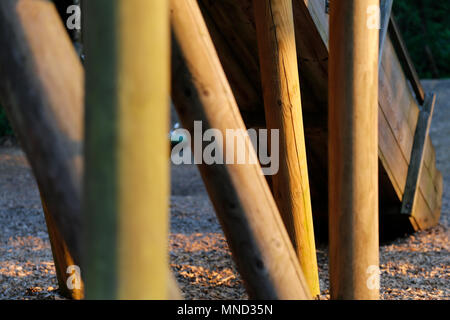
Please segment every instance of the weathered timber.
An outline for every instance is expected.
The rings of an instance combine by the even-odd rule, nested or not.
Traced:
[[[402,202],[401,213],[404,214],[411,215],[416,201],[419,183],[419,178],[424,165],[424,154],[426,139],[428,135],[434,109],[436,98],[436,94],[427,94],[425,97],[425,102],[419,114],[419,118],[417,124],[411,154],[405,188],[404,190]]]
[[[378,42],[379,30],[366,27],[366,8],[370,5],[378,5],[380,0],[370,0],[362,2],[358,0],[347,1],[331,1],[330,6],[330,26],[329,97],[329,141],[329,212],[330,294],[332,299],[379,299],[379,293],[378,184]]]
[[[328,156],[327,109],[328,97],[328,17],[325,11],[325,1],[293,0],[293,9],[301,91],[302,106],[311,197],[315,228],[315,233],[322,238],[327,227],[328,205],[326,197],[328,190],[327,162]],[[379,113],[379,142],[380,176],[384,178],[380,180],[380,202],[384,206],[381,214],[388,212],[400,215],[400,207],[412,143],[418,116],[418,105],[410,88],[402,66],[399,62],[398,53],[394,48],[388,31],[382,53],[382,64],[380,68]],[[243,99],[239,91],[247,90],[248,86],[235,89],[235,83],[239,84],[241,76],[228,66],[233,59],[239,67],[238,72],[252,77],[252,85],[260,73],[257,67],[258,57],[254,50],[257,46],[252,0],[235,1],[231,0],[217,1],[199,0],[203,12],[211,18],[207,20],[208,29],[212,29],[209,20],[213,20],[215,31],[211,34],[214,44],[228,45],[228,50],[219,50],[218,54],[227,77],[230,81],[243,117],[246,124],[264,126],[263,102],[261,89],[256,90],[251,101]],[[403,234],[413,224],[419,229],[427,228],[438,221],[442,195],[438,187],[442,182],[433,160],[434,148],[428,136],[424,159],[426,170],[421,172],[418,201],[423,203],[422,209],[415,212],[416,218],[421,224],[403,218],[396,226],[396,234]],[[380,225],[380,231],[386,230],[386,225]],[[421,190],[430,184],[433,188]],[[247,110],[248,106],[252,106],[252,111]],[[392,113],[397,117],[391,118]],[[429,199],[427,193],[432,195]]]
[[[411,84],[413,90],[416,96],[417,101],[420,105],[424,103],[425,95],[424,91],[417,73],[410,57],[407,49],[396,22],[394,17],[391,15],[390,19],[389,28],[389,33],[399,58],[403,66],[403,69]]]
[[[221,65],[196,0],[171,1],[171,19],[174,35],[172,59],[172,97],[183,126],[192,133],[195,121],[202,121],[203,129],[214,128],[220,130],[225,135],[226,128],[239,130],[238,139],[244,142],[249,161],[244,164],[214,164],[210,165],[200,164],[199,169],[228,241],[239,271],[243,278],[250,297],[260,299],[307,299],[311,297],[307,284],[274,200],[257,161],[257,157],[247,134],[234,97]]]
[[[272,192],[295,250],[312,295],[317,297],[320,293],[312,214],[307,166],[299,80],[292,4],[292,0],[253,0],[254,6],[262,82],[267,128],[271,130],[279,130],[280,134],[279,141],[270,141],[279,144],[279,171],[272,177]]]

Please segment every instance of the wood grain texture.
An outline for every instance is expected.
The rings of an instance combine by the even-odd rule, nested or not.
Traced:
[[[171,4],[171,19],[174,35],[172,65],[172,98],[184,128],[193,133],[194,121],[202,121],[203,129],[214,128],[220,130],[224,136],[227,129],[241,130],[239,135],[243,140],[250,159],[254,160],[256,164],[227,164],[199,165],[199,169],[228,241],[239,271],[243,278],[250,297],[260,299],[307,299],[311,297],[307,284],[272,195],[259,165],[248,135],[244,133],[245,127],[229,84],[223,70],[199,8],[195,0],[178,1],[174,0]]]
[[[316,232],[327,228],[327,200],[322,196],[328,192],[327,160],[328,156],[327,130],[328,78],[328,16],[325,12],[325,1],[293,0],[293,10],[300,80],[303,115],[312,208],[315,221]],[[385,43],[380,71],[379,110],[379,146],[380,174],[388,179],[381,179],[380,190],[390,190],[395,188],[395,192],[383,192],[381,202],[390,205],[380,213],[391,212],[400,205],[406,176],[401,174],[407,170],[412,139],[417,122],[418,112],[418,105],[410,88],[388,33]],[[229,51],[220,50],[218,53],[227,77],[230,81],[243,117],[246,124],[265,126],[261,88],[256,90],[251,101],[244,99],[235,87],[242,77],[228,66],[228,60],[239,61],[240,73],[252,76],[252,83],[260,73],[259,68],[254,69],[258,58],[254,50],[256,46],[256,37],[254,17],[251,0],[233,1],[221,1],[199,0],[202,10],[214,20],[216,31],[212,33],[213,42],[218,43],[215,34],[220,34],[221,42],[228,44]],[[433,161],[434,148],[429,137],[427,140],[424,163],[427,170],[422,173],[423,185],[428,185],[430,179],[436,191],[439,183],[438,172]],[[419,214],[425,216],[420,220],[438,221],[439,211],[429,209],[436,206],[441,201],[436,192],[432,198],[425,198],[421,195],[423,201],[429,202]],[[399,225],[397,232],[401,233],[410,227]],[[247,90],[248,86],[243,84],[240,91]],[[247,106],[252,106],[252,112],[247,112]]]
[[[418,121],[414,137],[414,141],[411,153],[410,159],[404,192],[402,200],[402,204],[401,213],[404,214],[411,215],[415,204],[419,185],[419,180],[424,164],[424,155],[426,140],[428,135],[436,99],[436,94],[429,94],[425,96],[425,101],[422,109],[420,112]],[[427,186],[425,190],[430,190],[433,186]],[[432,197],[431,193],[426,199]]]
[[[272,177],[272,191],[276,202],[306,278],[312,295],[317,297],[320,292],[312,215],[307,166],[299,80],[292,4],[292,0],[254,0],[254,7],[260,62],[267,129],[280,131],[279,141],[271,141],[279,144],[279,171]]]
[[[379,272],[378,207],[378,53],[378,29],[367,28],[366,19],[366,8],[370,5],[379,5],[379,0],[370,0],[362,2],[358,0],[332,1],[330,5],[330,41],[329,80],[329,107],[329,232],[330,295],[332,299],[379,299],[379,283],[370,283],[371,268],[375,268],[373,272]]]
[[[53,258],[59,287],[58,289],[61,294],[65,297],[77,300],[80,300],[84,298],[84,284],[81,278],[80,283],[74,283],[79,279],[71,280],[74,286],[70,289],[67,285],[67,282],[71,273],[67,267],[79,265],[73,259],[67,246],[47,207],[41,192],[41,200],[50,241]]]

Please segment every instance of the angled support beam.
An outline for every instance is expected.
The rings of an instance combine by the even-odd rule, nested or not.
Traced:
[[[407,78],[409,80],[419,105],[423,105],[425,100],[425,93],[416,70],[410,56],[405,43],[403,39],[399,28],[394,17],[391,15],[390,19],[389,28],[389,33],[394,47],[404,71]]]
[[[329,102],[329,217],[330,291],[332,299],[379,299],[379,253],[378,230],[378,43],[379,30],[367,28],[367,6],[378,6],[378,0],[348,0],[344,1],[331,1],[330,16]]]
[[[402,200],[401,213],[411,216],[414,211],[421,173],[423,165],[425,146],[426,139],[428,136],[433,114],[436,98],[435,94],[430,93],[425,96],[425,104],[421,107],[415,132],[413,145],[408,170],[404,192]]]
[[[226,131],[232,129],[238,134],[238,139],[243,142],[249,161],[243,164],[200,164],[199,168],[210,197],[223,228],[239,271],[243,278],[250,297],[257,299],[307,299],[311,297],[306,281],[276,205],[258,162],[229,84],[223,70],[196,0],[171,0],[171,19],[174,35],[172,59],[172,97],[183,126],[193,134],[195,121],[202,121],[204,130],[213,128],[221,132],[224,139],[223,145],[227,145]]]
[[[253,4],[256,24],[264,101],[266,123],[269,130],[279,130],[280,134],[279,140],[270,143],[279,143],[280,159],[279,171],[272,178],[272,188],[274,197],[307,281],[312,295],[317,297],[320,293],[312,214],[302,114],[302,110],[295,38],[295,30],[293,16],[292,0],[254,0]]]

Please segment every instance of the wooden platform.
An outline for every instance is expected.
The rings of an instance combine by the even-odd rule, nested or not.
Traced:
[[[398,235],[405,232],[428,228],[438,223],[440,214],[443,186],[442,174],[436,169],[435,151],[429,136],[426,140],[423,167],[420,176],[416,204],[411,215],[400,214],[400,210],[419,112],[419,107],[403,71],[391,40],[387,34],[384,48],[379,77],[379,124],[380,230],[382,234]],[[315,220],[316,234],[325,236],[327,232],[328,166],[327,124],[328,100],[328,16],[325,11],[325,1],[294,0],[294,14],[305,132],[313,212]],[[255,27],[251,0],[198,0],[222,63],[247,127],[264,127],[265,123]]]

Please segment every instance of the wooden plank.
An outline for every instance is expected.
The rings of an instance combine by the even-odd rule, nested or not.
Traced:
[[[411,93],[405,76],[389,36],[386,40],[383,56],[382,66],[380,72],[384,72],[386,84],[385,82],[382,92],[388,91],[390,95],[398,98],[394,102],[395,104],[386,106],[386,108],[391,108],[395,112],[402,112],[406,121],[406,124],[409,125],[411,132],[411,137],[414,133],[418,115],[418,107],[410,104],[412,100],[414,100]],[[382,97],[381,93],[379,97]]]
[[[404,181],[406,181],[407,171],[407,165],[404,159],[400,148],[396,142],[395,137],[387,121],[382,109],[379,107],[379,115],[378,122],[379,128],[378,133],[379,137],[378,140],[379,148],[383,164],[394,186],[396,192],[399,199],[402,197],[404,185]]]
[[[420,82],[420,80],[407,50],[406,45],[403,40],[399,29],[396,23],[395,19],[392,14],[390,18],[389,31],[390,37],[396,50],[396,52],[403,67],[403,71],[404,71],[407,77],[410,82],[419,104],[423,104],[425,100],[425,94]]]
[[[204,12],[208,12],[212,20],[220,27],[220,31],[227,36],[228,45],[233,49],[235,53],[234,57],[238,62],[244,68],[246,75],[250,78],[250,82],[254,85],[260,85],[260,75],[259,66],[257,58],[258,56],[256,34],[255,26],[249,18],[253,16],[251,0],[247,0],[237,4],[235,0],[222,0],[218,1],[200,0],[199,2]],[[262,113],[263,106],[261,99],[260,109]],[[256,90],[261,94],[261,87]]]
[[[372,272],[379,272],[378,187],[378,52],[378,30],[367,28],[366,15],[367,6],[379,4],[379,0],[349,0],[345,1],[330,1],[330,37],[329,78],[329,119],[329,187],[329,210],[330,294],[332,299],[379,299],[379,279],[376,274],[375,280],[370,282],[369,276]]]
[[[407,176],[408,164],[399,146],[396,142],[393,132],[387,121],[385,116],[381,108],[379,108],[379,156],[396,192],[398,199],[402,199],[406,178]],[[420,192],[419,196],[420,198],[422,211],[416,210],[415,212],[416,216],[421,215],[424,217],[428,217],[433,216],[433,209],[438,205],[434,194],[433,197],[433,186],[434,180],[432,180],[427,172],[423,171],[420,178],[419,188]],[[422,219],[422,223],[419,225],[424,225],[424,219]],[[427,218],[427,221],[432,221],[433,219]]]
[[[279,145],[279,171],[272,177],[272,192],[298,258],[310,290],[313,297],[319,296],[320,292],[310,194],[303,125],[302,110],[295,38],[295,30],[293,16],[292,0],[253,0],[257,34],[267,128],[271,130],[279,130],[279,141],[273,141]]]
[[[169,218],[168,209],[170,189],[167,134],[169,130],[170,54],[169,1],[125,0],[114,1],[105,0],[85,2],[86,97],[85,148],[84,217],[86,224],[85,240],[86,246],[84,270],[87,299],[169,299],[168,244]]]
[[[262,111],[261,86],[259,80],[256,83],[254,76],[249,72],[247,72],[247,66],[243,66],[241,59],[236,53],[232,44],[229,43],[223,33],[223,30],[219,29],[218,22],[212,14],[214,13],[207,4],[213,5],[206,1],[199,1],[199,5],[202,10],[203,15],[212,39],[219,57],[239,106],[243,110],[247,112],[260,113],[261,122],[264,123],[264,116]],[[252,117],[247,117],[249,126],[260,124],[256,121]],[[256,38],[254,44],[256,45]]]
[[[422,230],[435,226],[440,216],[435,214],[437,213],[430,211],[430,210],[421,192],[417,196],[415,206],[410,216],[409,215],[410,219],[414,219],[415,224],[412,225],[415,227],[415,231]]]
[[[397,91],[391,90],[394,88],[391,84],[390,77],[384,71],[383,67],[381,67],[379,75],[380,78],[379,83],[380,92],[379,93],[379,107],[382,109],[390,128],[394,135],[396,143],[400,146],[403,154],[408,155],[410,154],[413,142],[413,133],[407,122],[407,119],[399,106],[403,97],[406,93],[406,87],[399,85],[400,89]],[[404,156],[406,161],[407,156]]]
[[[411,129],[416,127],[417,123],[418,113],[417,103],[412,96],[402,72],[389,37],[386,42],[383,64],[380,70],[380,107],[382,108],[386,118],[389,122],[389,126],[394,134],[395,139],[401,148],[403,157],[407,165],[409,162],[413,141]],[[420,179],[420,186],[421,192],[425,194],[425,199],[432,211],[435,206],[435,201],[431,184],[433,184],[433,176],[426,177],[424,172]],[[430,159],[427,155],[431,154],[427,148],[424,153],[427,160],[423,162],[429,163]],[[392,162],[391,166],[398,167],[398,163]],[[384,69],[389,70],[390,74],[386,74]],[[391,98],[397,93],[397,98],[393,99]],[[404,181],[402,176],[398,181]],[[398,193],[400,199],[402,193]],[[402,172],[395,169],[396,172]]]
[[[328,16],[325,12],[325,1],[294,0],[293,3],[297,50],[300,79],[307,154],[310,165],[309,169],[312,205],[315,217],[320,216],[326,216],[327,212],[321,212],[321,207],[327,207],[321,196],[327,189],[327,177],[324,171],[326,167],[327,141],[327,120],[328,38]],[[389,83],[380,82],[380,99],[384,101],[380,107],[384,112],[397,114],[398,118],[394,123],[391,116],[387,116],[388,122],[384,122],[389,130],[395,130],[401,133],[398,137],[401,144],[400,154],[406,156],[402,165],[402,160],[380,154],[380,158],[385,165],[381,170],[385,170],[390,178],[398,174],[397,180],[403,176],[394,169],[400,167],[400,172],[405,172],[409,159],[409,155],[412,144],[412,137],[417,123],[418,113],[418,107],[401,66],[391,40],[389,34],[386,37],[382,64],[388,79],[393,76]],[[249,68],[245,68],[245,64],[255,66],[256,58],[246,54],[240,55],[240,49],[241,45],[256,46],[255,33],[252,8],[250,0],[234,1],[212,1],[200,0],[222,12],[229,12],[229,16],[216,18],[217,26],[239,63],[243,65],[243,73],[249,74],[256,73]],[[250,123],[257,113],[247,113],[239,103],[240,108],[246,123]],[[398,198],[391,201],[399,201],[405,180],[393,181],[393,185],[399,183],[402,187],[395,186]],[[235,16],[239,17],[235,23],[229,22],[226,28],[222,28],[220,19],[230,19]],[[229,72],[225,62],[221,57],[228,79],[234,78],[233,72]],[[429,154],[426,150],[424,164],[428,169]],[[430,169],[431,181],[436,174],[436,170]],[[245,41],[235,40],[243,33]],[[260,96],[255,105],[259,103],[262,108],[262,100]],[[390,146],[383,146],[382,150],[388,150]],[[261,123],[261,117],[255,121]],[[398,144],[395,138],[390,140]],[[408,136],[408,125],[411,132]],[[247,52],[253,49],[245,48]],[[237,73],[236,80],[240,77]]]
[[[174,35],[172,57],[172,98],[184,127],[193,133],[195,121],[202,121],[203,129],[214,128],[220,131],[224,137],[223,146],[226,145],[226,130],[235,129],[244,146],[248,156],[253,161],[247,161],[243,164],[217,164],[211,165],[199,164],[199,168],[212,202],[223,228],[240,273],[243,278],[250,297],[260,299],[306,299],[311,297],[307,284],[275,202],[260,167],[249,137],[245,133],[245,127],[230,87],[223,70],[199,8],[195,0],[178,1],[174,0],[171,4],[171,20]]]
[[[328,75],[328,49],[324,44],[316,28],[308,7],[306,6],[304,1],[293,1],[293,9],[295,25],[295,32],[298,61],[301,86],[302,104],[304,116],[309,118],[309,114],[316,114],[320,112],[324,119],[323,123],[326,123],[328,97],[322,93],[327,91]]]
[[[402,200],[402,204],[401,213],[411,215],[415,203],[418,190],[419,180],[423,166],[424,150],[426,138],[428,135],[436,98],[435,94],[430,94],[426,96],[423,108],[420,113],[418,122],[414,138],[414,142],[409,165],[404,194]]]

